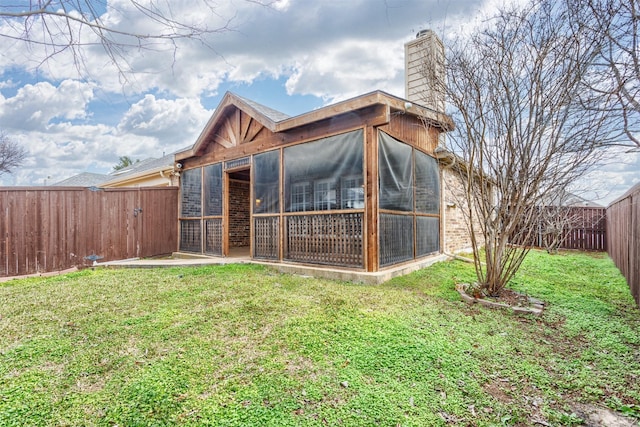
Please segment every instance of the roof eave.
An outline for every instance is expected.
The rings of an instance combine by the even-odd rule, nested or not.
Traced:
[[[160,166],[155,168],[148,169],[134,174],[103,182],[97,186],[107,188],[121,183],[131,181],[137,181],[143,178],[156,175],[162,173],[166,172],[168,173],[174,170],[173,165],[168,165],[164,166]]]
[[[454,129],[453,120],[447,115],[410,102],[406,100],[394,96],[382,91],[375,91],[363,95],[323,107],[313,111],[278,122],[275,131],[280,132],[306,125],[333,117],[337,115],[368,107],[375,105],[384,105],[390,108],[423,118],[430,124],[440,128],[445,131],[449,131]]]

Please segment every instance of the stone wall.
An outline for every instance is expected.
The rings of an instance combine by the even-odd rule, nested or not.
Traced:
[[[246,247],[250,246],[250,187],[249,182],[241,181],[231,180],[229,184],[229,247]]]

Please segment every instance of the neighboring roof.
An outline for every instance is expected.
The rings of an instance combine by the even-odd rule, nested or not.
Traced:
[[[135,174],[152,169],[168,166],[173,166],[174,160],[174,153],[158,158],[149,158],[135,163],[127,167],[110,173],[109,175],[112,177],[117,177],[119,178]]]
[[[135,163],[123,169],[106,174],[101,174],[86,172],[81,173],[56,183],[50,184],[53,186],[65,186],[88,187],[98,186],[117,183],[162,170],[172,169],[175,161],[175,152],[159,158],[149,158]],[[181,149],[181,151],[185,150],[186,148]]]
[[[588,200],[575,194],[559,189],[549,195],[543,198],[544,205],[551,206],[583,207],[596,207],[600,208],[605,207],[597,203]]]
[[[377,105],[384,105],[396,111],[421,117],[426,121],[445,130],[452,130],[454,126],[452,119],[445,114],[410,102],[382,91],[375,91],[363,95],[317,109],[297,116],[291,117],[283,113],[237,95],[230,92],[225,93],[221,101],[193,146],[189,149],[176,153],[176,160],[181,160],[195,155],[208,143],[208,139],[228,112],[235,108],[243,111],[272,132],[281,132],[361,109]]]
[[[79,174],[58,182],[50,185],[53,186],[65,186],[86,187],[90,187],[97,186],[108,180],[112,178],[110,175],[100,174],[94,173],[84,172]]]
[[[173,169],[175,158],[175,153],[171,153],[160,158],[149,158],[135,163],[123,169],[112,172],[109,176],[109,179],[102,183],[105,186],[133,179],[161,171]]]

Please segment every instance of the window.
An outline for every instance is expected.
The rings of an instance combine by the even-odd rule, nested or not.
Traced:
[[[203,205],[203,216],[221,216],[222,214],[223,205],[222,170],[222,164],[219,163],[211,165],[205,166],[203,169],[204,178],[203,183],[204,188],[203,192],[204,196]]]
[[[295,212],[311,210],[311,186],[309,182],[300,182],[292,184],[291,190],[291,206],[290,211]]]
[[[201,188],[202,183],[201,176],[201,168],[196,168],[194,169],[185,170],[182,174],[180,182],[181,190],[181,208],[180,212],[182,217],[190,217],[192,218],[201,216]]]
[[[403,143],[380,131],[379,142],[379,208],[384,209],[398,211],[410,212],[414,210],[414,202],[413,198],[414,188],[413,167],[412,156],[413,150],[410,145]]]
[[[360,209],[364,208],[364,196],[363,177],[360,175],[356,176],[350,176],[342,178],[341,189],[341,209]]]
[[[279,150],[275,150],[255,155],[253,159],[254,179],[254,213],[279,213],[279,192],[280,154]]]
[[[314,206],[315,210],[328,210],[336,208],[336,192],[334,188],[334,184],[333,180],[329,179],[324,179],[322,180],[318,180],[314,182]]]
[[[292,146],[283,149],[284,175],[284,212],[321,211],[364,207],[364,199],[361,190],[363,179],[364,138],[363,131],[358,130]]]

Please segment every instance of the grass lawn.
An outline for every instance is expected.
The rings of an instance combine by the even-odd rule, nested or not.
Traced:
[[[512,287],[549,303],[541,319],[462,304],[453,283],[473,280],[473,266],[458,261],[442,263],[376,287],[275,273],[265,267],[250,265],[138,270],[88,270],[50,278],[14,280],[0,285],[0,426],[142,426],[183,425],[250,426],[343,425],[347,426],[512,425],[569,425],[581,423],[571,406],[576,403],[597,403],[640,419],[640,314],[625,282],[607,255],[531,252]]]

